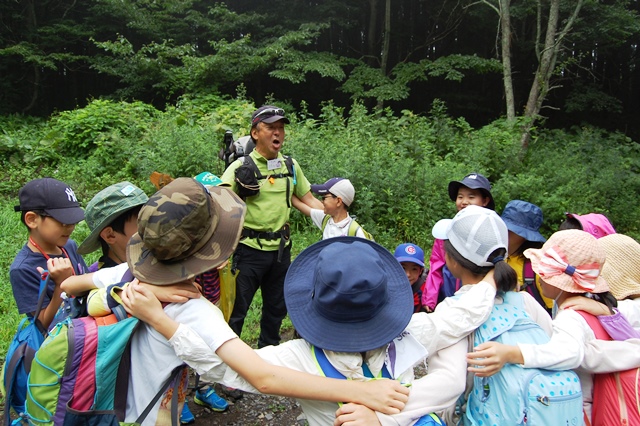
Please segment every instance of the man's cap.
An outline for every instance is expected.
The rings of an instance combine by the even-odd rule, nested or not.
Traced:
[[[235,249],[239,240],[246,211],[245,203],[232,191],[220,186],[207,188],[192,178],[178,178],[155,193],[141,209],[138,218],[138,232],[132,236],[127,247],[127,260],[133,275],[141,281],[159,285],[171,284],[187,280],[218,266],[228,259]]]
[[[288,124],[290,123],[289,119],[285,117],[285,111],[281,108],[271,105],[264,105],[257,109],[252,115],[251,122],[251,127],[256,126],[259,122],[272,123],[281,120]]]
[[[392,341],[407,327],[413,312],[413,295],[402,267],[388,250],[374,242],[356,237],[335,237],[315,243],[300,253],[292,263],[285,278],[284,291],[288,313],[297,332],[308,342],[322,349],[341,352],[361,352],[376,349]]]
[[[99,236],[100,232],[119,216],[132,208],[145,204],[149,199],[143,190],[129,182],[125,181],[110,186],[100,191],[91,199],[86,208],[85,214],[86,214],[85,220],[91,232],[78,248],[78,253],[83,255],[88,254],[100,248]]]
[[[417,245],[410,243],[405,243],[397,246],[394,253],[394,256],[398,262],[409,262],[417,264],[422,267],[424,267],[424,252],[422,248]]]
[[[601,274],[607,282],[609,286],[609,290],[617,300],[623,300],[630,296],[636,297],[640,295],[640,264],[637,259],[640,259],[640,244],[632,238],[626,235],[615,233],[598,239],[597,241],[601,248],[605,251],[606,259],[602,268]]]
[[[311,191],[320,195],[324,195],[329,193],[341,198],[346,207],[351,205],[355,196],[355,190],[349,179],[336,177],[330,179],[323,184],[317,184],[311,185]]]
[[[195,180],[204,185],[208,187],[213,186],[218,186],[222,181],[219,177],[209,172],[206,171],[201,173],[194,177]]]
[[[494,265],[487,259],[497,249],[507,250],[508,244],[508,230],[506,224],[495,211],[475,205],[471,205],[459,211],[453,219],[443,219],[437,222],[432,230],[432,234],[435,238],[449,241],[461,256],[478,266],[484,267]]]
[[[501,217],[507,226],[508,230],[518,235],[528,241],[545,243],[546,239],[539,231],[543,221],[543,214],[541,209],[537,206],[528,202],[520,200],[512,200],[506,205]]]
[[[601,271],[606,259],[606,253],[598,243],[595,237],[585,231],[572,229],[555,232],[540,249],[528,249],[523,252],[524,256],[531,260],[531,266],[534,272],[546,283],[561,290],[572,293],[600,293],[610,291],[606,280],[602,276]]]
[[[582,229],[597,238],[601,238],[607,235],[617,233],[609,220],[604,214],[592,213],[581,215],[570,213],[565,213],[566,217],[572,218],[578,221],[582,227]]]
[[[74,191],[65,183],[56,179],[47,177],[33,180],[25,184],[19,191],[19,206],[14,207],[15,212],[40,210],[63,224],[76,224],[84,219],[84,212],[80,207]]]
[[[478,189],[482,191],[484,195],[490,199],[490,200],[486,208],[493,210],[495,209],[495,203],[491,191],[491,185],[488,179],[480,173],[470,173],[460,181],[450,181],[448,187],[448,192],[451,200],[456,202],[459,188],[463,186],[473,189]]]

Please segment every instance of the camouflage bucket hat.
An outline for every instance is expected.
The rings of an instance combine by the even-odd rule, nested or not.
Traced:
[[[244,221],[246,206],[236,194],[227,188],[221,187],[212,187],[208,189],[192,178],[178,178],[156,192],[142,208],[138,218],[138,232],[132,236],[127,248],[127,259],[130,269],[135,277],[142,281],[158,285],[167,285],[190,279],[202,273],[217,267],[230,257],[238,243]]]
[[[83,255],[91,253],[100,248],[99,237],[100,232],[121,214],[135,207],[145,204],[149,199],[143,190],[129,182],[125,181],[110,186],[102,190],[95,195],[88,204],[85,210],[85,220],[91,232],[78,248],[78,253]]]

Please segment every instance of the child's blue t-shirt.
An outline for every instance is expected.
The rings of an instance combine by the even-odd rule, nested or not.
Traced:
[[[33,252],[26,243],[17,254],[12,263],[9,272],[13,295],[17,305],[20,314],[31,313],[36,310],[39,292],[40,276],[37,267],[47,268],[47,260],[41,252]],[[77,252],[77,245],[75,241],[69,239],[64,248],[69,256],[73,267],[76,274],[82,274],[86,272],[87,268],[83,259]],[[44,301],[43,305],[43,309],[48,305],[53,294],[55,283],[50,281]],[[60,255],[49,255],[52,257],[60,257]]]

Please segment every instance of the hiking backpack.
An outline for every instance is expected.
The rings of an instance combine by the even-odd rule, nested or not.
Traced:
[[[5,406],[4,421],[5,425],[10,424],[10,411],[11,407],[19,416],[25,412],[25,402],[27,391],[27,380],[35,353],[44,341],[47,335],[47,331],[37,318],[41,311],[49,281],[49,275],[46,271],[41,276],[37,306],[33,317],[27,316],[22,319],[12,340],[6,355],[2,373],[3,385],[3,391],[5,398]]]
[[[239,158],[249,155],[255,147],[255,141],[249,136],[243,136],[234,141],[231,130],[226,130],[223,141],[223,146],[219,152],[218,157],[225,162],[225,168]]]
[[[465,424],[478,425],[578,425],[583,422],[582,390],[578,376],[572,370],[560,371],[552,371],[534,368],[524,368],[519,365],[506,363],[498,373],[489,377],[473,377],[473,387],[468,397]],[[543,344],[548,342],[549,338],[543,329],[525,313],[522,295],[517,292],[507,292],[503,294],[504,302],[500,304],[495,304],[488,320],[476,330],[473,336],[475,346],[488,341],[493,341],[509,345],[516,345],[520,343]]]
[[[130,370],[130,345],[132,336],[141,324],[136,317],[128,317],[122,306],[117,306],[110,315],[103,317],[85,317],[66,320],[57,324],[35,355],[28,380],[28,388],[25,414],[21,417],[33,426],[57,426],[86,425],[117,426],[124,421]],[[178,366],[134,423],[141,424],[162,395],[177,379],[184,366]],[[178,412],[178,391],[173,393],[171,405],[173,424],[177,424]]]
[[[620,372],[593,375],[593,396],[591,425],[640,425],[640,367]],[[598,340],[613,340],[594,315],[581,311],[576,311],[584,318]]]
[[[353,216],[347,232],[347,236],[355,237],[357,233],[358,229],[362,229],[363,232],[366,239],[369,240],[374,241],[372,234],[363,229],[356,221],[354,216]],[[323,232],[327,225],[331,216],[329,215],[325,215],[322,221],[322,228]]]

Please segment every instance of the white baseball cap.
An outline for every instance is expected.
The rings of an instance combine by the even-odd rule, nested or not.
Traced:
[[[341,198],[343,203],[347,206],[350,206],[353,201],[355,194],[355,190],[349,179],[335,177],[337,178],[332,178],[323,184],[319,184],[311,185],[312,192],[322,195],[329,193]]]
[[[508,244],[508,229],[505,223],[495,211],[482,207],[471,205],[458,212],[453,219],[442,219],[435,224],[431,232],[434,238],[450,241],[454,248],[466,259],[478,266],[493,266],[492,262],[488,261],[488,257],[496,250],[501,248],[507,250]]]

